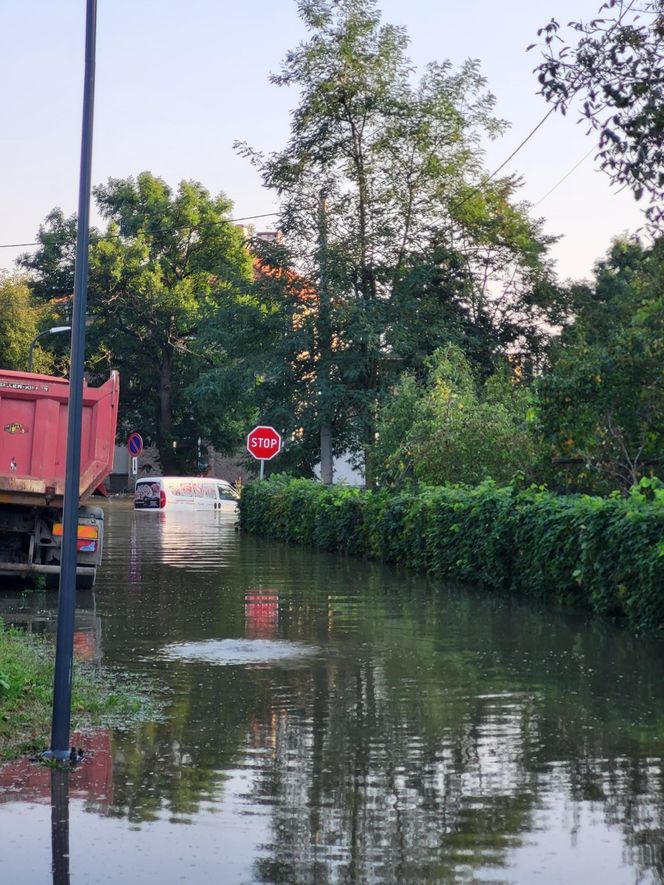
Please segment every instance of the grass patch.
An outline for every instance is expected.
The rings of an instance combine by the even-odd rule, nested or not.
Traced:
[[[55,652],[54,646],[43,639],[6,626],[0,621],[0,762],[45,749],[49,743],[52,709],[53,672]],[[75,662],[72,696],[72,731],[93,727],[118,726],[158,718],[161,704],[143,681],[127,675],[110,674],[98,666]]]

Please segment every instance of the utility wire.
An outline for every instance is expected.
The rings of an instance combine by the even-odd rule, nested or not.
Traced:
[[[242,217],[228,220],[228,223],[232,223],[237,222],[250,220],[267,217],[271,217],[281,214],[278,212],[269,212],[271,213],[266,213],[255,215]],[[223,223],[223,221],[218,222],[213,223]]]
[[[555,107],[552,107],[537,124],[500,166],[492,172],[490,176],[485,180],[485,184],[492,180],[507,164],[525,145],[539,129],[548,118],[555,111]]]
[[[211,225],[228,224],[275,216],[281,214],[278,212],[272,212],[230,219],[222,219],[208,223]],[[14,243],[4,244],[0,244],[0,248],[18,248],[36,246],[42,245],[40,241],[34,242]],[[109,239],[116,238],[120,235],[103,235],[97,239]],[[164,228],[154,232],[171,232],[177,229],[171,228]]]
[[[482,183],[474,188],[458,203],[453,204],[452,209],[457,210],[486,186],[520,151],[536,133],[556,109],[554,105],[550,109],[500,165],[487,177],[483,179]],[[272,212],[230,219],[223,219],[210,223],[214,225],[228,223],[234,223],[262,218],[278,216],[280,212]],[[21,248],[41,245],[41,242],[25,242],[27,243],[0,244],[0,248]],[[534,205],[538,205],[543,200],[571,174],[586,157],[585,157],[543,197]],[[99,240],[115,238],[119,235],[102,235]],[[174,229],[170,228],[157,232],[169,232]]]
[[[544,116],[501,165],[496,168],[489,176],[482,181],[482,184],[477,186],[473,189],[458,203],[451,207],[456,210],[461,207],[495,177],[525,145],[557,108],[555,103]],[[636,0],[629,0],[627,7],[622,11],[619,17],[611,26],[606,33],[605,37],[612,32],[615,27],[619,26],[626,14],[630,11]],[[540,203],[564,181],[566,177],[572,173],[595,148],[594,146],[583,159],[578,162],[573,169],[546,194],[535,205]]]
[[[453,204],[451,208],[457,210],[478,193],[510,162],[527,143],[557,108],[551,107],[550,109],[505,160],[487,177],[483,179],[481,183],[475,187],[461,200],[457,203]]]
[[[593,152],[597,150],[597,146],[593,144],[593,146],[570,170],[546,193],[537,202],[532,205],[532,209],[536,207],[546,199],[552,193],[576,170]]]

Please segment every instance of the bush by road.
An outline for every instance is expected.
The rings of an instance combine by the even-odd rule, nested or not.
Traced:
[[[576,604],[599,614],[624,617],[632,628],[649,633],[664,632],[664,495],[656,480],[645,480],[627,497],[558,496],[540,489],[520,490],[488,483],[477,486],[424,487],[414,492],[369,492],[341,486],[326,487],[311,481],[278,476],[245,486],[240,505],[240,526],[245,530],[287,542],[309,545],[324,550],[400,563],[429,573],[529,597]]]

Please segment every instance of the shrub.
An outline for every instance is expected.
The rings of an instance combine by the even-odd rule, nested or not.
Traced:
[[[341,486],[326,487],[312,481],[279,476],[245,486],[240,504],[240,522],[242,529],[291,543],[305,544],[325,550],[403,564],[429,573],[538,599],[579,604],[599,614],[624,616],[632,627],[647,632],[664,632],[664,490],[653,488],[653,480],[644,480],[630,497],[559,496],[537,489],[522,491],[488,482],[476,487],[453,486],[425,487],[413,492],[368,492]]]

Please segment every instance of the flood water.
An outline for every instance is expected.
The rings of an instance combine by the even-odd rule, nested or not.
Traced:
[[[94,593],[79,595],[76,652],[119,673],[144,674],[162,688],[163,719],[86,736],[89,756],[70,776],[22,761],[0,770],[0,882],[15,885],[47,883],[303,883],[657,883],[664,882],[664,643],[641,640],[616,627],[479,591],[442,584],[401,570],[279,545],[236,533],[232,516],[134,513],[125,501],[108,504],[105,561]],[[53,633],[54,597],[27,601],[0,597],[6,619],[22,621],[27,628]]]

